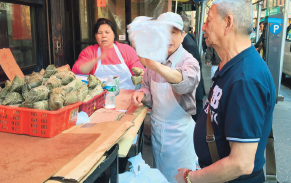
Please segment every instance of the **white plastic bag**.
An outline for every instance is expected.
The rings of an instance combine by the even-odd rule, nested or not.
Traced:
[[[170,37],[170,27],[167,25],[163,23],[159,22],[155,20],[150,20],[153,18],[144,16],[140,16],[135,18],[132,23],[128,25],[128,32],[130,41],[133,42],[135,48],[138,56],[150,59],[162,63],[166,61],[168,54],[168,49]]]
[[[82,111],[78,113],[78,117],[77,120],[76,125],[88,123],[90,120],[90,118],[87,113],[86,113]]]
[[[142,158],[140,152],[138,155],[129,159],[129,160],[131,163],[130,167],[130,171],[120,174],[119,175],[119,182],[122,183],[168,183],[167,179],[164,176],[158,169],[149,168],[151,167],[147,164],[145,162]]]

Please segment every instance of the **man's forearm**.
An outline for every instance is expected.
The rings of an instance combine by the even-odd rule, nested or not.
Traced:
[[[190,172],[189,177],[192,183],[219,183],[229,181],[234,179],[242,175],[243,175],[243,173],[238,166],[229,159],[229,157],[226,157],[222,159],[211,165],[200,170],[195,170],[197,171]]]
[[[192,172],[188,175],[193,182],[209,183],[208,182],[214,183],[215,182],[224,182],[232,180],[242,175],[251,174],[253,170],[254,166],[255,156],[257,149],[258,143],[246,143],[230,142],[230,155],[224,158],[209,166],[197,171]]]

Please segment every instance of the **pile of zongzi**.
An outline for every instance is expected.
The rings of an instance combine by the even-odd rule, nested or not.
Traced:
[[[6,81],[4,89],[0,87],[0,105],[17,106],[27,108],[46,110],[52,110],[52,111],[60,109],[65,106],[73,104],[79,101],[86,102],[103,92],[102,83],[97,77],[93,75],[89,75],[88,80],[88,86],[79,78],[77,80],[75,74],[65,67],[61,69],[57,69],[54,65],[49,65],[46,70],[42,69],[39,73],[35,72],[23,78],[15,76],[12,82]]]

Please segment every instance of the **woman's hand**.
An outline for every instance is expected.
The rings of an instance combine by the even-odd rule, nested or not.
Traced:
[[[185,168],[178,168],[178,173],[175,177],[175,178],[178,183],[185,183],[184,176],[185,173],[187,169]]]
[[[89,74],[93,68],[94,66],[98,61],[98,60],[102,59],[101,60],[107,57],[108,53],[107,51],[102,51],[101,55],[97,58],[91,60],[87,62],[86,62],[80,66],[80,71],[84,74]]]
[[[131,103],[134,104],[134,105],[140,107],[138,106],[143,106],[143,103],[142,103],[144,100],[145,96],[144,92],[137,92],[137,91],[133,93],[131,99]]]

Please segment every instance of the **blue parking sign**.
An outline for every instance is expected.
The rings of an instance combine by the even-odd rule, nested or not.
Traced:
[[[282,29],[280,24],[276,23],[274,25],[273,23],[270,27],[270,32],[273,34],[279,34],[281,32],[281,28]]]

